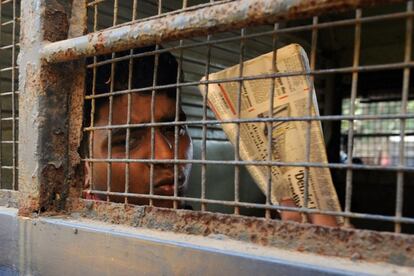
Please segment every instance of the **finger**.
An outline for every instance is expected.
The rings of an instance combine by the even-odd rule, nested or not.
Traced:
[[[281,211],[280,214],[282,220],[293,221],[300,222],[302,221],[302,217],[300,213],[299,212],[291,211]],[[282,206],[289,207],[297,207],[292,199],[288,198],[287,199],[283,199],[280,201],[280,205]]]
[[[321,225],[326,226],[337,227],[338,225],[336,218],[336,217],[330,215],[320,214],[308,214],[308,216],[311,222],[316,225]]]

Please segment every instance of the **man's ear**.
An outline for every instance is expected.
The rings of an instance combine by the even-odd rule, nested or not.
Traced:
[[[90,164],[89,162],[84,162],[84,178],[83,187],[84,189],[89,188],[90,188],[91,180],[91,176],[92,178]]]

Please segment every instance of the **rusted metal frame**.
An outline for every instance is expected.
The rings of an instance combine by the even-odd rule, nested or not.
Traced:
[[[60,211],[64,209],[69,190],[73,168],[69,165],[71,161],[71,154],[77,152],[71,149],[71,134],[68,130],[73,128],[69,110],[70,95],[76,82],[76,77],[82,69],[78,67],[76,62],[56,65],[44,63],[39,54],[40,49],[45,41],[55,41],[68,38],[69,27],[67,10],[58,1],[46,0],[27,0],[21,7],[21,50],[18,61],[20,70],[19,79],[20,90],[19,111],[20,109],[18,159],[19,167],[19,190],[21,194],[19,210],[20,214],[30,216],[33,212],[38,213],[46,210],[51,211]],[[78,125],[78,135],[80,136],[81,125]]]
[[[232,239],[295,251],[313,253],[328,256],[334,256],[376,262],[383,262],[414,267],[414,237],[407,235],[397,235],[390,233],[380,233],[372,231],[324,227],[297,223],[221,214],[215,214],[207,212],[193,212],[186,210],[163,209],[154,207],[137,206],[86,200],[80,200],[71,206],[71,211],[85,217],[117,224],[124,224],[136,227],[142,227],[187,234],[207,236],[212,235],[224,235]]]
[[[353,212],[329,211],[325,210],[295,207],[291,207],[279,205],[272,205],[268,206],[264,204],[245,202],[237,202],[224,200],[204,199],[180,196],[170,196],[142,194],[130,193],[126,194],[121,192],[107,192],[99,190],[92,190],[93,194],[118,196],[136,198],[149,199],[168,200],[172,201],[173,200],[197,203],[203,203],[213,205],[212,204],[233,207],[239,207],[261,209],[276,211],[290,211],[308,214],[322,214],[326,215],[337,216],[360,219],[365,219],[388,222],[414,224],[414,218],[406,217],[396,218],[395,216],[379,215],[363,213]],[[98,203],[102,201],[94,201]]]
[[[404,171],[398,171],[397,174],[396,199],[396,204],[395,217],[402,217],[403,204],[404,186]],[[410,62],[412,53],[413,23],[413,18],[410,17],[406,19],[405,45],[404,62]],[[404,115],[407,114],[407,106],[409,89],[410,81],[410,68],[404,68],[403,73],[403,77],[402,100],[400,114]],[[405,139],[406,121],[403,117],[400,121],[400,132],[399,155],[399,165],[403,167],[406,163],[405,158]],[[413,1],[407,1],[407,11],[412,13],[413,9]],[[395,227],[395,232],[400,234],[401,230],[401,224],[396,222]]]
[[[69,40],[47,44],[41,50],[42,57],[49,62],[58,62],[71,60],[87,56],[102,54],[155,44],[163,42],[191,37],[198,35],[205,35],[213,31],[226,31],[257,24],[271,23],[280,20],[306,17],[328,12],[333,10],[337,11],[381,3],[394,3],[401,2],[401,0],[376,1],[370,0],[349,0],[333,1],[319,0],[313,1],[311,5],[306,0],[276,1],[258,0],[254,1],[246,0],[239,0],[222,3],[215,3],[211,6],[181,12],[141,22],[134,22]]]
[[[73,81],[69,93],[69,108],[68,141],[68,167],[66,180],[66,184],[69,188],[69,198],[79,198],[86,180],[85,169],[84,164],[81,164],[81,159],[79,153],[83,133],[82,131],[84,107],[85,81],[86,68],[84,59],[71,62],[75,73],[73,73]],[[86,33],[87,29],[87,19],[86,0],[72,0],[70,22],[68,34],[68,38],[80,36]]]
[[[162,160],[156,159],[96,159],[86,158],[81,161],[94,162],[96,163],[101,162],[112,162],[116,163],[123,162],[139,163],[170,164],[195,164],[218,165],[244,165],[267,166],[277,166],[300,167],[304,167],[306,166],[318,168],[352,169],[355,170],[368,170],[391,171],[397,171],[414,172],[414,168],[405,166],[388,166],[386,167],[378,165],[364,165],[336,163],[328,163],[306,162],[290,162],[268,161],[260,161],[256,160],[240,161],[212,160],[185,160],[163,159]]]
[[[308,31],[315,29],[321,29],[348,26],[353,25],[358,21],[355,19],[347,19],[330,22],[324,22],[315,24],[311,24],[300,26],[280,28],[276,30],[261,32],[257,32],[245,35],[245,39],[255,38],[265,36],[271,36],[275,34],[280,34],[293,32]],[[159,50],[159,53],[168,52],[202,46],[207,45],[214,45],[215,49],[220,47],[216,44],[240,40],[239,35],[234,37],[217,39],[212,39],[208,41],[189,43],[185,45],[179,46],[173,46]],[[365,23],[374,23],[374,22],[390,20],[401,19],[414,16],[414,12],[401,12],[397,13],[369,16],[361,18],[358,22]],[[87,68],[91,68],[95,66],[98,66],[128,59],[127,57],[118,57],[111,60],[100,61],[95,64],[89,64]],[[133,56],[134,58],[139,57],[145,56],[154,55],[154,51],[148,51],[148,52],[136,54]],[[232,51],[233,53],[236,51]]]

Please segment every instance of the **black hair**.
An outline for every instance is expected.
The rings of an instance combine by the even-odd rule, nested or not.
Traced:
[[[155,54],[145,55],[133,59],[133,64],[131,85],[131,89],[135,89],[152,87],[153,83],[155,59]],[[178,65],[174,56],[168,52],[163,52],[158,54],[158,62],[156,82],[156,86],[172,84],[177,82]],[[114,73],[114,91],[128,90],[129,67],[130,59],[127,59],[115,62]],[[111,67],[111,63],[107,63],[96,67],[95,94],[110,93]],[[91,95],[93,92],[93,68],[88,68],[86,75],[85,90],[86,88],[86,95]],[[149,46],[147,47],[137,48],[133,49],[133,55],[156,51],[156,46]],[[85,124],[90,118],[91,100],[85,101]],[[98,108],[108,102],[108,97],[95,98],[95,107]],[[161,90],[172,98],[176,99],[176,87],[166,89]],[[112,59],[112,54],[97,56],[97,62],[107,61]],[[115,58],[124,57],[131,55],[130,50],[115,53]],[[147,90],[136,93],[147,94],[151,94],[152,90]],[[93,64],[93,58],[87,58],[87,64]]]
[[[145,55],[134,59],[133,60],[133,73],[131,87],[133,89],[149,87],[153,87],[153,81],[155,57],[154,55]],[[177,79],[177,62],[174,56],[168,52],[163,52],[158,55],[158,61],[157,80],[156,85],[161,85],[174,84]],[[107,63],[96,68],[96,74],[95,93],[97,94],[110,92],[111,63]],[[129,59],[115,62],[114,87],[114,91],[126,90],[128,87]],[[93,68],[90,68],[87,73],[86,87],[87,93],[91,94],[93,82]],[[149,46],[147,47],[137,48],[133,49],[133,55],[138,54],[155,51],[155,46]],[[130,50],[115,53],[115,58],[130,56]],[[97,57],[97,61],[100,62],[112,59],[112,54],[99,56]],[[92,58],[88,59],[89,65],[93,62]]]

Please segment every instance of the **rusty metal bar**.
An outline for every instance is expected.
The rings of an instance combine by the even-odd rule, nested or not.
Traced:
[[[309,116],[299,117],[284,117],[262,118],[218,120],[198,120],[190,121],[168,122],[141,123],[137,124],[132,124],[128,125],[124,124],[111,126],[107,126],[85,127],[84,130],[87,131],[101,130],[109,128],[115,129],[117,128],[140,127],[162,126],[173,125],[191,125],[218,124],[241,123],[267,122],[302,121],[324,121],[347,120],[392,120],[404,118],[405,119],[414,119],[414,114],[391,114],[389,115],[331,115],[315,116],[307,117]]]
[[[335,10],[337,11],[375,4],[401,2],[401,0],[376,1],[368,0],[346,0],[334,1],[316,0],[310,5],[308,1],[303,0],[277,1],[257,0],[253,2],[248,0],[239,0],[223,3],[219,2],[207,7],[190,9],[179,13],[161,16],[152,19],[130,23],[80,37],[44,45],[41,50],[42,57],[49,62],[59,62],[71,60],[82,57],[108,53],[138,47],[185,38],[197,35],[205,35],[212,31],[225,31],[256,24],[270,23],[276,21],[297,18],[301,18]]]
[[[93,96],[93,95],[86,96],[85,99],[97,98],[102,97],[107,97],[110,95],[119,95],[123,94],[147,91],[171,88],[175,88],[178,86],[184,87],[185,86],[196,86],[202,84],[222,83],[235,82],[242,80],[252,80],[267,79],[281,77],[301,76],[308,75],[320,75],[340,73],[365,72],[368,72],[391,69],[392,70],[396,69],[409,68],[414,67],[414,62],[399,62],[401,63],[396,63],[373,65],[361,66],[355,67],[347,67],[332,69],[323,69],[311,71],[305,72],[307,71],[294,72],[286,73],[264,74],[257,75],[251,76],[244,76],[243,78],[237,77],[223,79],[211,80],[208,81],[204,80],[188,82],[177,84],[161,85],[154,87],[150,87],[128,90],[122,90],[111,93],[101,93],[98,95]],[[138,55],[134,55],[135,58]]]
[[[11,89],[13,93],[11,102],[12,106],[12,142],[17,140],[16,134],[17,130],[16,119],[16,95],[14,92],[17,90],[15,86],[16,76],[16,45],[15,47],[16,39],[16,0],[13,0],[12,3],[13,7],[12,8],[12,46],[12,52],[11,57],[12,61],[11,84]],[[12,165],[14,168],[12,172],[12,180],[13,190],[17,190],[18,186],[17,185],[17,148],[16,143],[12,143]]]
[[[359,66],[360,53],[361,37],[361,24],[357,23],[355,26],[354,43],[353,68]],[[352,192],[352,181],[353,173],[352,169],[348,169],[346,176],[346,182],[345,205],[345,212],[351,212]],[[348,140],[347,155],[348,157],[347,162],[348,166],[352,164],[353,154],[353,148],[354,120],[350,120],[349,123],[348,136]],[[358,72],[353,72],[352,76],[350,112],[351,116],[355,114],[355,105],[357,94]],[[355,15],[356,21],[362,17],[362,11],[359,9],[357,9]],[[348,218],[345,218],[345,225],[349,227],[350,223]]]
[[[244,66],[245,44],[245,40],[244,38],[246,30],[243,27],[240,31],[239,66],[239,76],[240,80],[238,81],[238,85],[236,111],[236,118],[240,120],[241,106],[241,94],[243,89],[244,73]],[[239,196],[240,184],[240,168],[237,164],[234,168],[234,202],[240,202]],[[240,123],[236,123],[236,132],[235,136],[236,138],[234,146],[234,160],[239,162],[240,158]],[[239,215],[240,211],[237,205],[234,209],[234,214]]]
[[[203,123],[202,127],[202,131],[201,154],[201,160],[206,160],[207,141],[207,125]],[[207,166],[204,164],[202,164],[201,171],[201,199],[206,199],[206,184],[207,180],[206,173]],[[206,46],[208,47],[207,51],[206,56],[205,77],[207,81],[209,80],[210,68],[211,54],[212,48],[210,43]],[[205,85],[205,92],[203,95],[203,101],[202,105],[203,111],[203,120],[207,120],[207,102],[209,90],[209,85]],[[201,207],[201,211],[206,211],[206,204],[202,202]],[[211,40],[211,35],[207,35],[206,41]]]
[[[401,217],[403,208],[404,182],[404,171],[397,171],[396,204],[395,217]],[[406,19],[405,47],[404,62],[410,62],[412,53],[413,23],[413,18],[411,17]],[[410,68],[404,68],[403,73],[402,103],[401,104],[400,114],[404,115],[407,114],[407,106],[409,89],[410,81]],[[400,120],[400,131],[399,154],[399,165],[403,167],[406,163],[405,158],[405,139],[406,121],[403,117]],[[407,1],[407,11],[409,12],[413,11],[413,1]],[[396,222],[395,227],[395,232],[400,234],[401,230],[401,224]]]
[[[19,177],[19,189],[21,196],[19,210],[21,214],[30,216],[34,212],[38,213],[47,210],[60,210],[64,208],[66,198],[68,194],[68,182],[67,176],[70,170],[68,165],[69,147],[69,117],[68,113],[70,93],[75,78],[80,70],[74,64],[54,65],[46,65],[42,61],[39,51],[45,41],[55,41],[68,38],[68,18],[65,8],[55,1],[39,0],[27,0],[21,7],[21,32],[25,34],[20,40],[21,50],[19,58],[19,83],[20,89],[19,112],[19,145],[18,149]]]
[[[82,161],[95,162],[105,162],[122,163],[126,162],[137,163],[170,164],[199,164],[222,165],[245,165],[268,166],[278,166],[301,167],[310,166],[308,167],[323,168],[348,169],[359,170],[372,170],[393,171],[397,171],[414,172],[414,167],[402,166],[385,166],[387,167],[376,165],[366,165],[335,163],[330,163],[304,162],[290,162],[268,161],[258,161],[254,160],[242,161],[213,160],[183,160],[165,159],[161,160],[157,159],[98,159],[86,158]]]
[[[307,224],[302,224],[229,215],[208,213],[199,214],[186,210],[163,209],[141,206],[127,206],[119,204],[83,200],[77,204],[72,206],[72,210],[88,218],[96,219],[117,224],[125,224],[137,227],[144,227],[186,234],[207,236],[212,235],[224,235],[232,239],[265,245],[271,248],[282,248],[300,252],[306,252],[320,254],[326,256],[332,256],[376,262],[385,262],[408,266],[413,266],[414,262],[413,237],[406,235],[397,235],[390,233],[380,233],[373,231],[364,231],[348,229],[317,227]]]
[[[268,133],[267,158],[268,161],[272,161],[273,157],[273,122],[267,122],[266,125]],[[271,205],[272,203],[271,197],[272,185],[272,166],[268,166],[267,169],[268,178],[267,181],[267,185],[265,194],[266,200],[266,205]],[[275,82],[276,82],[275,78],[272,78],[271,81],[269,95],[269,107],[268,117],[271,118],[273,117],[274,101],[273,101],[275,93]],[[272,36],[272,73],[276,73],[276,69],[277,46],[276,44],[277,40],[277,36],[275,32]],[[265,209],[265,215],[266,219],[271,219],[271,214],[269,209]],[[279,28],[279,24],[275,23],[273,27],[275,31]]]
[[[2,188],[2,180],[1,182],[2,176],[2,172],[1,167],[3,166],[2,163],[2,159],[3,153],[1,145],[0,148],[0,188]],[[0,105],[0,131],[1,133],[3,131],[2,116],[3,118],[2,114],[3,112],[1,104]],[[0,25],[0,45],[2,45],[3,44],[2,39],[2,34],[1,36],[2,30],[2,25]],[[2,20],[2,3],[0,3],[0,24]],[[1,78],[1,71],[0,74],[0,88],[2,83]],[[2,136],[0,133],[0,143],[2,143]],[[13,91],[10,93],[13,94]]]

